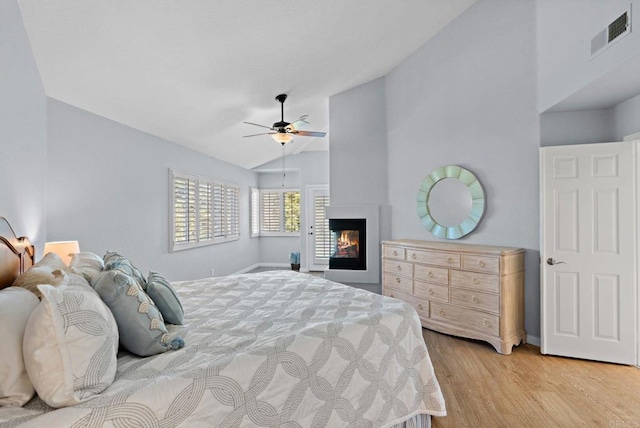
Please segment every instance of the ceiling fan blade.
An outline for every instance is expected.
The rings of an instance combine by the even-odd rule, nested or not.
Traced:
[[[302,136],[321,137],[326,137],[326,132],[305,131],[303,131],[293,130],[291,133]]]
[[[252,125],[269,129],[273,130],[273,128],[269,126],[262,125],[250,122],[246,122],[247,121],[243,122],[243,123]]]
[[[263,133],[247,135],[243,136],[243,138],[246,137],[251,137],[263,135],[270,135],[275,133],[273,132],[266,132],[268,133]]]
[[[296,127],[302,124],[308,124],[310,123],[306,120],[308,117],[308,115],[302,115],[300,118],[293,122],[288,126],[292,128],[292,129],[296,129]]]

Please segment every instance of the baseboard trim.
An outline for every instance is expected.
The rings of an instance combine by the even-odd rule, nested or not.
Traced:
[[[529,335],[527,335],[527,343],[532,345],[540,347],[541,345],[541,341],[540,337],[533,336]]]

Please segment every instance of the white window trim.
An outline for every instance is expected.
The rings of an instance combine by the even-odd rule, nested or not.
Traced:
[[[239,186],[235,184],[183,172],[177,170],[169,169],[169,183],[170,203],[169,208],[170,226],[170,252],[172,252],[201,247],[239,240],[241,235],[239,224],[240,211],[239,204],[240,204],[241,190]],[[237,209],[238,213],[238,234],[203,240],[199,239],[199,223],[198,219],[199,211],[196,207],[196,241],[183,243],[179,243],[175,242],[175,195],[174,184],[175,178],[179,178],[209,183],[213,185],[219,185],[223,186],[223,198],[226,198],[226,188],[233,188],[238,190],[238,205]],[[195,189],[196,199],[196,203],[198,200],[199,187],[197,184]],[[224,212],[222,218],[222,224],[226,225],[226,212]],[[223,202],[223,208],[227,204]]]
[[[260,206],[258,211],[259,213],[259,234],[255,236],[266,237],[301,237],[301,231],[293,232],[283,232],[285,219],[283,197],[284,193],[289,192],[297,192],[300,194],[301,200],[300,204],[302,205],[302,195],[299,188],[265,188],[263,189],[256,189],[259,193],[259,200]],[[281,203],[280,209],[281,219],[281,231],[277,232],[267,232],[261,230],[262,222],[262,193],[280,193],[281,197],[280,199]]]
[[[260,200],[260,189],[251,187],[250,190],[250,230],[250,238],[260,237],[260,223],[261,219]]]

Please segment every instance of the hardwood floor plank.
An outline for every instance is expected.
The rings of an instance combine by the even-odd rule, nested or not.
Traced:
[[[437,377],[444,394],[448,415],[444,417],[433,417],[433,428],[466,427],[559,427],[589,426],[598,427],[640,427],[640,370],[634,367],[544,355],[540,354],[539,348],[531,345],[521,345],[514,348],[511,355],[499,355],[491,345],[482,342],[458,338],[423,329],[423,335],[433,362]]]

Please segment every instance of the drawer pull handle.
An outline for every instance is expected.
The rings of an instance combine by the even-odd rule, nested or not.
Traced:
[[[488,327],[492,324],[489,321],[485,320],[484,319],[483,324],[484,326]]]
[[[433,295],[434,293],[432,289],[430,287],[427,291],[427,292],[429,295]]]
[[[396,256],[398,256],[398,252],[397,251],[393,251],[393,255]]]
[[[428,273],[428,277],[430,278],[433,278],[434,276],[433,272],[429,271]]]
[[[438,313],[439,313],[439,315],[443,316],[445,314],[443,310],[441,308]]]
[[[475,304],[479,303],[479,299],[475,296],[472,296],[471,298],[472,302],[477,303]]]
[[[481,281],[477,278],[473,278],[472,280],[474,284],[479,284],[480,282]]]
[[[397,270],[399,271],[403,270],[402,269],[401,265],[397,265]]]
[[[455,260],[451,257],[450,257],[446,260],[450,263],[451,263]]]
[[[422,304],[419,304],[418,307],[421,311],[422,310],[424,309]]]
[[[485,267],[485,265],[484,261],[480,260],[478,264],[479,264],[480,267]]]
[[[396,277],[396,282],[399,284],[401,281],[402,280],[398,277]]]
[[[417,257],[417,256],[414,252],[412,255],[412,259],[416,259]]]

